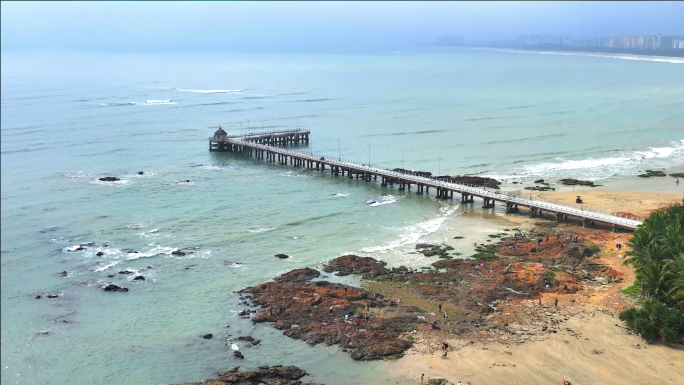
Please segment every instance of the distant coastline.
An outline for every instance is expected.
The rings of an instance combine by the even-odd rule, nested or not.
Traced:
[[[443,47],[468,48],[473,48],[499,50],[527,52],[550,52],[588,54],[593,54],[605,56],[624,55],[659,58],[684,58],[684,50],[648,50],[633,48],[588,47],[575,47],[553,44],[543,44],[532,46],[517,46],[486,44],[462,44],[458,45],[436,44],[425,44],[426,46]]]

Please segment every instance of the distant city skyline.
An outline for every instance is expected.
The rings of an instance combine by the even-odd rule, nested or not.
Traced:
[[[88,51],[169,49],[224,51],[234,49],[281,49],[289,47],[312,47],[316,48],[424,44],[434,41],[436,36],[463,35],[468,40],[499,40],[522,35],[554,33],[582,37],[624,34],[684,34],[684,2],[408,2],[133,2],[22,2],[2,1],[0,5],[2,51],[53,50],[83,50]]]
[[[525,35],[523,34],[513,38],[501,40],[470,40],[462,36],[443,36],[436,39],[436,44],[441,45],[453,45],[451,46],[474,44],[489,44],[527,46],[540,46],[545,45],[562,46],[580,48],[590,48],[595,47],[658,50],[673,50],[684,49],[684,35],[663,35],[659,34],[641,35],[620,34],[616,35],[579,37],[574,37],[570,35],[552,34],[537,34]]]

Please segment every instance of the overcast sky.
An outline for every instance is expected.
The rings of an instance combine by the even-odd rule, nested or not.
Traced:
[[[374,46],[388,44],[427,43],[442,35],[462,35],[469,39],[497,39],[512,38],[520,34],[559,34],[583,37],[595,35],[630,34],[684,34],[684,2],[384,2],[258,2],[1,2],[1,42],[3,51],[81,49],[115,50],[138,49],[243,49],[248,47],[345,46]]]

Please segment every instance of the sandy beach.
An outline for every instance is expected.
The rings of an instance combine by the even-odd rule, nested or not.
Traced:
[[[430,379],[446,379],[449,384],[512,384],[558,384],[565,379],[577,384],[659,384],[684,382],[684,348],[650,344],[627,330],[617,316],[619,312],[633,305],[636,300],[619,292],[634,281],[633,269],[622,264],[625,249],[615,250],[615,241],[626,242],[630,234],[621,235],[607,231],[587,231],[575,226],[575,232],[602,248],[595,262],[608,266],[624,278],[619,282],[588,285],[574,294],[542,294],[543,309],[536,302],[527,300],[504,305],[502,312],[513,312],[512,322],[519,322],[527,316],[532,318],[532,325],[545,316],[559,321],[558,333],[542,334],[521,326],[518,331],[528,338],[522,342],[503,337],[499,342],[489,337],[456,337],[424,333],[416,338],[416,342],[403,358],[387,364],[390,369],[420,382],[421,374],[425,374],[425,383]],[[621,184],[637,188],[633,190],[616,190],[614,185],[590,188],[574,192],[565,185],[556,192],[528,192],[534,197],[575,205],[576,196],[581,195],[586,207],[613,212],[630,213],[644,218],[654,210],[682,200],[683,194],[675,191],[653,191],[652,181],[635,178]],[[521,216],[509,216],[513,221],[528,229],[539,223],[539,218],[533,219]],[[441,342],[449,343],[448,359],[442,359]],[[558,309],[552,304],[557,298],[559,303]]]
[[[587,306],[566,322],[559,332],[545,340],[517,345],[490,344],[486,346],[472,345],[450,352],[447,359],[442,359],[439,353],[419,355],[408,355],[397,361],[388,364],[392,369],[401,372],[420,383],[420,377],[424,372],[426,381],[431,378],[443,378],[454,384],[461,380],[463,384],[558,384],[564,379],[576,384],[649,384],[682,383],[684,379],[684,351],[681,347],[675,348],[647,344],[639,337],[631,334],[616,325],[616,318]]]

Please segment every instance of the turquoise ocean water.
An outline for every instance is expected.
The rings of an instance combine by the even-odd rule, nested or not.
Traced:
[[[477,204],[466,206],[354,180],[262,162],[227,153],[209,153],[207,139],[219,124],[230,133],[303,127],[312,131],[312,145],[301,149],[389,167],[403,167],[449,174],[476,173],[529,183],[532,179],[570,177],[599,180],[617,175],[634,175],[647,168],[668,168],[684,165],[684,62],[452,49],[411,48],[373,52],[277,54],[87,55],[2,53],[1,119],[2,209],[2,363],[1,382],[22,384],[161,383],[200,380],[236,365],[295,364],[310,372],[313,380],[329,384],[407,382],[386,371],[381,363],[356,363],[336,347],[312,346],[283,337],[279,331],[236,317],[242,307],[234,292],[246,286],[258,284],[292,268],[317,265],[345,253],[356,253],[418,268],[433,261],[410,252],[417,241],[445,241],[467,255],[475,242],[508,225],[502,214],[482,213]],[[231,337],[249,334],[264,341],[254,349],[237,344],[247,359],[235,361]],[[130,288],[129,293],[104,293],[97,288],[108,281]],[[131,281],[133,275],[113,274],[126,269],[142,273],[146,281]],[[98,182],[96,178],[111,175],[122,179],[117,183]],[[194,252],[183,257],[170,254],[176,248]],[[293,256],[285,261],[272,258],[278,252]],[[199,338],[203,333],[214,333],[212,341]],[[60,294],[57,299],[45,299],[47,292]]]

